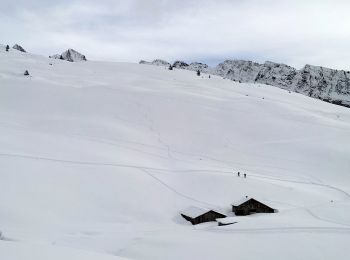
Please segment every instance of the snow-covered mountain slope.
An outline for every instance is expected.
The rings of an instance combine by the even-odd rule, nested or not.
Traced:
[[[168,70],[161,67],[126,63],[88,62],[71,63],[12,50],[6,52],[0,45],[0,216],[0,256],[7,260],[30,259],[109,259],[308,259],[346,259],[350,234],[350,109],[262,84],[242,84],[218,77],[199,77],[187,70]],[[215,223],[192,226],[178,215],[183,210],[192,207],[219,208],[239,223],[220,227]],[[279,210],[276,214],[234,217],[230,204],[246,195],[254,197]],[[236,177],[237,171],[247,174],[247,179]],[[31,77],[23,76],[23,70],[29,70]]]
[[[249,61],[239,60],[226,60],[225,62],[221,63],[214,69],[214,73],[236,81],[250,83],[261,83],[279,87],[285,89],[298,92],[308,96],[344,106],[350,107],[350,72],[348,71],[330,69],[318,66],[306,65],[302,70],[297,70],[294,68],[283,64],[268,62],[261,64]]]
[[[50,58],[57,59],[65,60],[67,61],[74,62],[85,61],[87,60],[85,56],[85,55],[82,54],[72,49],[69,49],[67,50],[61,54],[57,54],[50,56]]]

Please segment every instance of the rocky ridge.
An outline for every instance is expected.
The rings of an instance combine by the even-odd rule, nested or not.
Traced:
[[[284,64],[271,62],[268,61],[263,64],[261,64],[249,61],[237,60],[226,60],[213,69],[213,74],[219,75],[226,78],[236,81],[248,83],[257,83],[270,85],[285,89],[336,104],[350,107],[350,72],[348,71],[325,68],[320,66],[306,65],[300,70]]]
[[[70,62],[87,61],[86,56],[72,49],[68,49],[68,50],[64,52],[61,54],[57,54],[50,56],[49,57],[49,58],[65,60]]]

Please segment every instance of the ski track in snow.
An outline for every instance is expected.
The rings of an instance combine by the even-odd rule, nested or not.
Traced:
[[[0,156],[3,157],[8,157],[28,159],[35,160],[42,160],[52,162],[72,164],[82,165],[103,166],[107,166],[127,168],[132,168],[140,170],[151,170],[167,172],[214,172],[219,173],[228,174],[232,175],[232,173],[227,171],[217,171],[209,169],[199,169],[177,170],[159,168],[144,166],[140,166],[127,164],[107,163],[81,161],[67,160],[44,157],[14,154],[7,154],[1,153]],[[335,190],[344,195],[350,200],[350,194],[343,190],[339,188],[329,185],[320,183],[300,181],[290,180],[272,177],[267,177],[259,175],[250,174],[249,176],[252,176],[256,178],[273,180],[276,181],[280,181],[284,182],[306,184],[319,186]]]
[[[268,255],[267,259],[278,259],[281,255],[286,259],[346,259],[350,232],[350,193],[347,188],[350,150],[347,144],[350,137],[350,113],[347,109],[265,85],[240,84],[214,76],[210,79],[196,76],[196,72],[126,63],[90,62],[70,63],[12,50],[6,53],[0,44],[0,161],[1,167],[0,180],[4,193],[0,200],[0,245],[5,251],[5,260],[40,259],[47,253],[46,259],[56,259],[57,254],[70,248],[80,252],[68,252],[58,259],[118,259],[120,255],[137,260],[170,259],[233,259],[258,259],[261,253]],[[219,227],[214,223],[192,226],[178,214],[189,205],[212,209],[221,208],[239,222],[233,225]],[[237,217],[229,210],[229,201],[243,194],[254,197],[279,210],[277,214],[257,214],[253,216]],[[248,174],[246,179],[236,177],[238,171]],[[23,68],[30,70],[31,77],[23,77]]]

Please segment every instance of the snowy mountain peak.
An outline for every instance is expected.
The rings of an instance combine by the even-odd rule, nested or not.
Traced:
[[[68,49],[68,50],[64,52],[61,54],[56,54],[48,57],[56,59],[60,59],[72,62],[85,61],[87,61],[86,56],[72,49]]]
[[[61,54],[64,60],[66,60],[72,62],[81,61],[85,61],[87,60],[85,56],[85,55],[82,54],[72,49],[68,49],[68,50],[64,52]]]

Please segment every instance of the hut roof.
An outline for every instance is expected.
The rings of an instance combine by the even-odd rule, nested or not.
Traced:
[[[198,217],[199,216],[211,210],[209,209],[203,208],[192,206],[191,206],[187,208],[186,209],[181,211],[180,213],[192,218]]]
[[[270,206],[269,206],[265,203],[261,202],[261,200],[256,200],[258,199],[254,198],[247,196],[248,197],[244,197],[239,200],[238,200],[231,204],[236,207],[239,206],[252,199],[258,202],[259,203],[271,208],[275,206],[275,207],[279,206],[277,204],[270,201],[268,201]]]
[[[223,215],[225,215],[222,210],[218,209],[211,209],[198,207],[194,206],[191,206],[187,208],[186,209],[181,211],[180,213],[192,218],[195,218],[204,214],[210,211],[214,211]]]
[[[250,200],[250,199],[254,199],[253,198],[246,196],[244,197],[240,198],[242,199],[236,200],[236,201],[232,203],[232,205],[237,206],[238,206]]]

